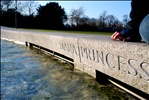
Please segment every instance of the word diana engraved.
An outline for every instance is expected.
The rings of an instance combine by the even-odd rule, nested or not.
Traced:
[[[86,59],[86,61],[91,61],[96,63],[100,63],[100,65],[104,66],[108,66],[109,70],[112,69],[118,70],[119,72],[122,71],[122,72],[130,75],[135,77],[139,77],[139,78],[149,82],[149,62],[139,61],[142,59],[138,60],[135,60],[135,58],[128,58],[118,55],[117,55],[110,53],[98,50],[91,48],[89,48],[72,44],[63,42],[59,42],[59,45],[60,49],[66,51],[67,53],[71,53],[71,55],[74,55],[79,57],[80,64],[81,63],[85,63],[81,60],[84,59]],[[112,63],[115,62],[117,63]],[[138,67],[140,68],[137,68]]]

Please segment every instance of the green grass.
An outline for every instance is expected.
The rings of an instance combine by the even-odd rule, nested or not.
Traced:
[[[34,29],[24,28],[20,28],[22,29],[35,31],[44,32],[53,32],[64,33],[77,34],[88,34],[92,35],[90,34],[97,35],[105,35],[109,36],[113,34],[112,32],[99,32],[85,31],[78,31],[64,30],[53,30],[39,29]]]

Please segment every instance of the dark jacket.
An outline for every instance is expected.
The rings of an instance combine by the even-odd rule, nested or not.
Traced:
[[[130,16],[131,20],[128,22],[126,27],[128,31],[126,32],[128,33],[124,34],[125,37],[129,37],[127,36],[131,37],[132,41],[140,41],[141,39],[141,37],[139,33],[139,26],[144,17],[148,14],[149,14],[149,5],[148,0],[132,0],[131,3],[131,7]]]

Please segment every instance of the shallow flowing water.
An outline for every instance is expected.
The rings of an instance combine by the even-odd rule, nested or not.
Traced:
[[[54,59],[50,56],[46,55],[42,52],[36,49],[27,47],[26,46],[3,40],[1,40],[1,100],[112,100],[110,99],[117,100],[135,100],[135,98],[125,92],[121,90],[119,90],[111,84],[106,85],[101,85],[92,77],[78,70],[74,70],[72,65],[63,62],[63,63],[58,60]]]

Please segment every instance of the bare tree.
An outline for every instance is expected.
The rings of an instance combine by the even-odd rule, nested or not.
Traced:
[[[89,18],[87,16],[85,17],[79,18],[78,21],[78,25],[85,25],[86,23],[86,26],[89,22]]]
[[[18,11],[25,15],[34,15],[36,13],[36,9],[39,4],[35,1],[33,0],[29,0],[27,1],[22,1],[18,2]]]
[[[7,10],[14,4],[13,0],[2,0],[1,3],[1,10]]]
[[[72,25],[76,25],[77,26],[79,22],[79,19],[84,16],[84,11],[83,7],[78,8],[80,9],[72,9],[70,15],[69,16],[70,24]]]
[[[116,27],[114,27],[115,31],[121,31],[123,27],[123,23],[121,21],[117,20],[116,20],[115,24],[116,22]]]
[[[17,1],[17,11],[21,13],[25,10],[24,9],[22,1]]]
[[[111,27],[116,27],[117,22],[116,24],[117,21],[117,18],[116,17],[112,15],[108,15],[106,18],[106,20],[108,27],[113,28]]]
[[[123,15],[123,27],[126,27],[127,24],[130,19],[129,18],[127,14]]]
[[[93,18],[90,18],[89,21],[88,25],[89,24],[91,26],[92,26],[96,27],[97,25],[97,19]]]
[[[103,11],[101,15],[99,16],[98,23],[98,27],[100,27],[105,28],[106,26],[106,20],[107,16],[106,18],[107,14],[107,11]]]

